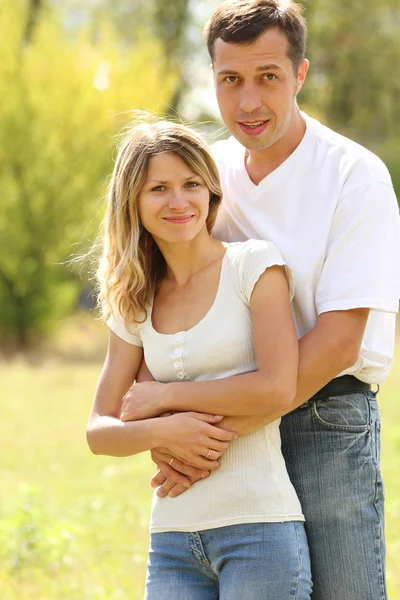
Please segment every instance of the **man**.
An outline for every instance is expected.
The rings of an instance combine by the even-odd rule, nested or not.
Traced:
[[[206,26],[206,38],[212,62],[217,97],[222,118],[233,137],[214,145],[214,154],[220,170],[224,199],[214,232],[221,240],[234,241],[256,238],[273,240],[295,273],[296,289],[293,311],[300,340],[298,391],[291,412],[281,419],[282,448],[292,480],[299,495],[306,519],[314,585],[313,600],[386,600],[383,489],[379,465],[379,410],[371,384],[380,384],[387,378],[393,358],[395,315],[398,309],[400,278],[398,267],[400,230],[398,209],[388,171],[379,158],[300,112],[295,99],[306,78],[309,62],[305,59],[306,25],[298,4],[281,6],[274,0],[241,0],[222,3]],[[162,484],[159,493],[174,496],[184,491],[182,473],[193,483],[202,473],[178,460],[154,451],[153,456],[162,468],[154,479],[154,484]],[[272,420],[272,415],[226,418],[223,426],[242,432],[255,430]]]

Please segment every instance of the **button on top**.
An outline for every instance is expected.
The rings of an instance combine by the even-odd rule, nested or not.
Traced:
[[[175,337],[175,340],[178,342],[182,340],[182,336],[181,334],[177,334]]]
[[[174,355],[176,356],[180,356],[182,353],[183,352],[179,349],[175,349],[174,351]]]
[[[180,372],[178,374],[178,378],[181,379],[183,379],[185,377],[184,373]]]
[[[174,364],[175,367],[177,368],[182,366],[182,363],[179,361],[175,361]]]

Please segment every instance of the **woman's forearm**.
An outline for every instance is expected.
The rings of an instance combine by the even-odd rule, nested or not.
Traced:
[[[86,435],[89,447],[94,454],[118,457],[123,457],[137,454],[151,449],[158,446],[162,443],[158,433],[162,429],[161,424],[161,418],[138,421],[123,422],[118,418],[110,416],[99,416],[89,424],[86,431]]]

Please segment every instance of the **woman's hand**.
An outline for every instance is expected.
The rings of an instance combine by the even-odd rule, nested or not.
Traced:
[[[159,420],[158,429],[156,435],[159,442],[158,447],[166,448],[169,454],[188,464],[201,469],[212,470],[219,468],[218,460],[237,436],[235,432],[227,431],[214,426],[221,421],[223,417],[207,414],[190,412],[188,413],[177,413]]]
[[[166,384],[154,381],[145,381],[147,382],[133,384],[123,398],[120,415],[121,421],[133,421],[146,419],[158,416],[166,410],[162,408],[163,399],[165,392]]]

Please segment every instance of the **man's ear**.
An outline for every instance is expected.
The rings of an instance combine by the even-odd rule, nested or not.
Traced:
[[[297,80],[296,95],[299,93],[304,83],[309,67],[309,62],[307,59],[303,59],[300,64],[298,68]]]

